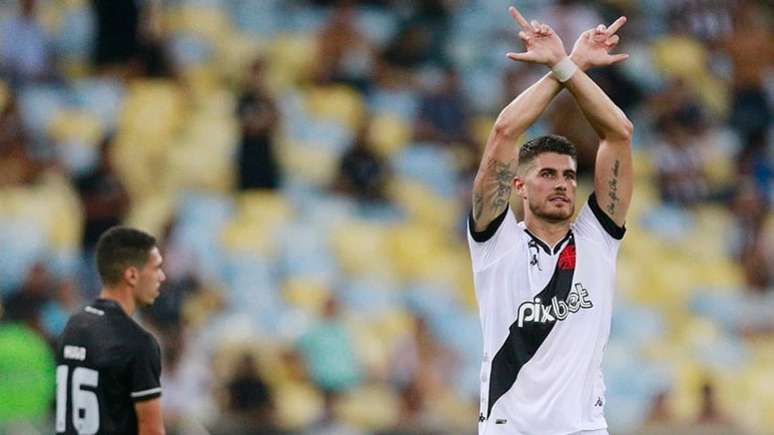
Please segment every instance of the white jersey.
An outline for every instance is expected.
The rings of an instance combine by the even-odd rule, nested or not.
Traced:
[[[601,365],[610,330],[617,254],[625,229],[617,226],[598,206],[596,197],[592,194],[566,236],[552,248],[531,234],[523,222],[517,222],[509,208],[482,232],[475,232],[470,220],[468,235],[484,342],[481,376],[481,397],[479,423],[479,435],[563,435],[605,429],[607,425],[604,416],[605,394]]]

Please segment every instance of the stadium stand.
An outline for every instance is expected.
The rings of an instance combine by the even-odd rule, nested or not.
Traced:
[[[54,394],[51,345],[69,314],[97,293],[91,231],[108,221],[134,225],[161,236],[168,280],[156,305],[141,314],[142,322],[160,337],[164,358],[162,404],[169,433],[475,434],[481,339],[464,231],[471,187],[482,144],[500,106],[541,71],[509,64],[504,54],[518,44],[503,2],[487,1],[109,0],[132,10],[136,25],[111,36],[107,0],[14,0],[0,2],[0,398],[0,428],[10,433],[51,433]],[[774,213],[774,151],[772,128],[774,10],[766,1],[740,0],[731,2],[572,1],[518,2],[525,14],[553,24],[567,45],[583,30],[622,14],[629,17],[620,48],[632,57],[615,70],[592,73],[634,122],[636,188],[618,267],[618,291],[605,363],[610,433],[774,434]],[[529,136],[563,128],[580,147],[593,147],[578,110],[558,100]],[[581,153],[580,199],[590,192],[589,155]]]

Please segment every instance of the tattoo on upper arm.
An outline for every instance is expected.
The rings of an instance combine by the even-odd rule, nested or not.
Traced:
[[[478,221],[482,215],[483,209],[483,195],[479,192],[475,192],[473,198],[473,212],[474,220]]]
[[[477,221],[483,216],[485,211],[496,214],[502,211],[507,205],[509,201],[511,192],[511,187],[513,180],[516,175],[514,160],[506,162],[491,158],[487,161],[480,176],[482,176],[482,183],[478,191],[474,192],[473,197],[473,217]]]
[[[488,171],[490,175],[495,183],[495,189],[491,194],[491,201],[490,206],[496,210],[500,210],[507,205],[510,198],[511,189],[511,185],[516,174],[516,170],[512,167],[513,161],[506,162],[502,162],[498,160],[492,159],[488,163]]]
[[[608,194],[610,201],[607,206],[607,210],[610,215],[614,217],[616,206],[620,202],[620,198],[617,194],[618,180],[620,164],[620,160],[616,160],[613,165],[612,170],[613,176],[608,182],[609,191]]]

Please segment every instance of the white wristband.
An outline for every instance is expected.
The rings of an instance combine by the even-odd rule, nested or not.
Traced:
[[[569,58],[571,57],[566,56],[552,68],[552,72],[556,79],[563,83],[569,80],[574,74],[578,69],[577,65]]]

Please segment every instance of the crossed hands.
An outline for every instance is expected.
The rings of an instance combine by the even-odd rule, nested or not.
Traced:
[[[515,61],[542,64],[552,68],[560,61],[567,56],[562,41],[549,25],[533,20],[529,23],[515,7],[510,7],[509,12],[521,29],[519,36],[525,45],[527,51],[520,53],[508,52],[507,57]],[[608,53],[619,43],[619,36],[615,34],[628,20],[622,16],[608,27],[602,24],[581,34],[575,43],[570,57],[581,70],[610,65],[629,58],[629,54],[614,54]]]

